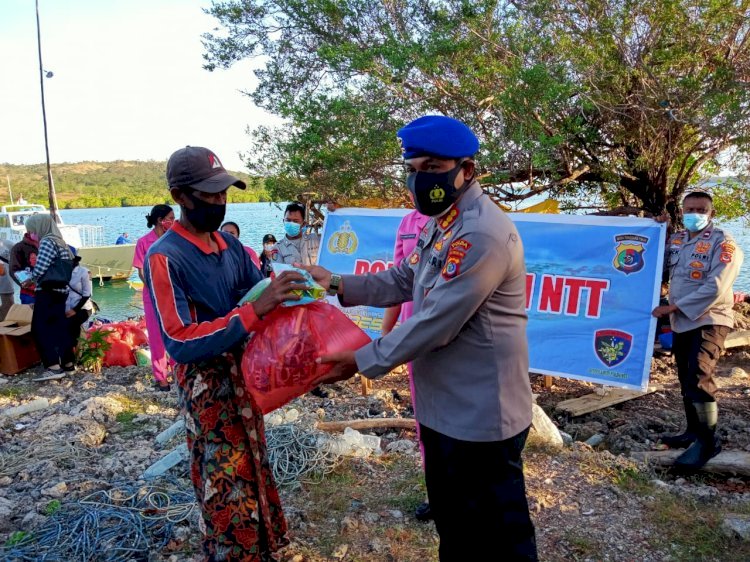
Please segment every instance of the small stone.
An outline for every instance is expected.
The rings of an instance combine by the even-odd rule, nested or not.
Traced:
[[[326,413],[324,409],[322,408],[318,408],[316,411],[316,415],[319,420],[324,420],[326,416]]]
[[[729,514],[723,519],[721,528],[725,535],[730,538],[738,537],[744,541],[750,541],[750,515],[738,514]]]
[[[680,486],[684,485],[686,483],[686,479],[684,478],[677,478],[675,481],[675,485]]]
[[[385,551],[387,547],[382,541],[377,538],[373,538],[370,542],[368,546],[369,550],[372,552],[379,554]]]
[[[405,440],[399,440],[389,443],[386,447],[387,452],[405,453],[409,453],[414,450],[416,445],[413,441],[404,439]]]
[[[573,440],[573,437],[568,433],[561,431],[559,432],[564,444],[568,445],[572,444]]]
[[[749,376],[747,372],[743,369],[739,367],[735,367],[731,369],[730,375],[731,377],[742,378],[748,378]]]
[[[60,498],[66,495],[68,491],[67,483],[61,482],[57,484],[48,488],[42,490],[42,495],[49,497],[56,498]]]
[[[304,562],[304,556],[300,554],[296,554],[288,561],[291,562]]]
[[[547,485],[551,485],[553,484],[553,480],[550,478],[546,478],[543,483]]]
[[[669,488],[669,484],[659,479],[653,479],[649,482],[653,485],[658,488],[667,489]]]
[[[348,532],[356,530],[359,526],[359,522],[354,518],[350,516],[345,516],[341,522],[341,527],[343,532]]]
[[[299,417],[300,414],[298,410],[294,408],[292,408],[285,413],[284,418],[287,423],[291,423],[296,421]]]
[[[586,444],[593,448],[597,447],[600,444],[604,441],[604,435],[600,434],[597,433],[585,441]]]
[[[366,512],[361,515],[361,520],[370,525],[377,523],[380,519],[380,517],[377,513],[371,512]]]
[[[12,479],[7,476],[3,476],[5,477],[0,478],[0,487],[3,487],[8,486],[12,483]]]
[[[332,554],[332,558],[340,560],[344,558],[348,552],[349,548],[348,544],[341,544],[334,550]]]

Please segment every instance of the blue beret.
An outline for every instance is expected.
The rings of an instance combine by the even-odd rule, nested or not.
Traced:
[[[459,158],[472,156],[479,151],[479,141],[469,127],[460,121],[449,117],[437,115],[430,115],[418,118],[400,129],[397,133],[402,149],[404,159],[408,159],[426,155],[430,155],[445,158]]]

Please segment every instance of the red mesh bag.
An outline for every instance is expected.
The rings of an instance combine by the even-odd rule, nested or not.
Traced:
[[[247,345],[242,360],[242,370],[246,387],[264,414],[273,410],[316,387],[320,379],[332,370],[334,364],[318,364],[314,361],[319,356],[342,351],[356,350],[372,340],[336,307],[324,302],[317,301],[303,306],[279,307],[266,316]]]
[[[136,363],[133,352],[128,344],[119,340],[110,340],[111,347],[106,351],[102,361],[103,366],[107,367],[116,366],[127,366],[136,365]]]

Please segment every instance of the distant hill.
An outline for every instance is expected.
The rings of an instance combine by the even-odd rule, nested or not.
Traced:
[[[111,162],[88,162],[56,164],[51,167],[59,208],[86,208],[138,206],[172,202],[166,184],[165,173],[166,161],[115,161]],[[0,204],[9,204],[8,179],[15,200],[22,196],[27,202],[48,205],[48,191],[45,164],[24,165],[0,164]],[[270,200],[265,190],[263,178],[252,177],[242,172],[230,172],[247,183],[248,189],[244,191],[235,189],[229,191],[229,202],[262,202]]]

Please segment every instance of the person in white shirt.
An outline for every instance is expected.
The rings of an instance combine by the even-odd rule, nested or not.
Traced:
[[[90,273],[88,269],[80,264],[81,257],[76,255],[74,259],[74,267],[69,285],[69,291],[66,302],[66,310],[65,314],[68,322],[68,328],[72,347],[76,347],[80,334],[82,325],[87,321],[94,311],[93,301],[91,300],[92,292],[92,286]]]

